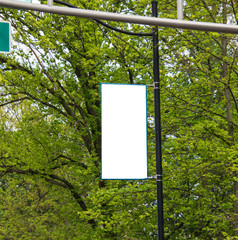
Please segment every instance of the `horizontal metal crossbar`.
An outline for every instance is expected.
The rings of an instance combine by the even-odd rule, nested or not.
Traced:
[[[42,4],[37,4],[20,2],[14,1],[4,0],[0,0],[0,7],[14,8],[15,9],[30,10],[49,13],[86,18],[104,20],[120,22],[124,22],[145,25],[150,25],[154,26],[176,28],[194,30],[207,31],[225,33],[238,34],[238,25],[222,24],[214,23],[200,22],[180,20],[160,18],[150,17],[144,16],[140,16],[125,14],[112,13],[108,12],[79,9],[55,6],[51,6]]]

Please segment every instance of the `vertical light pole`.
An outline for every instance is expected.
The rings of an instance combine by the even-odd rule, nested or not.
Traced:
[[[154,26],[153,29],[152,37],[153,41],[153,66],[154,88],[154,101],[155,123],[155,130],[156,152],[156,173],[157,195],[157,207],[158,229],[158,240],[164,240],[164,229],[163,206],[163,193],[162,170],[162,166],[161,131],[161,120],[160,111],[161,113],[160,106],[160,84],[159,61],[158,38],[158,27]],[[158,5],[157,1],[153,0],[152,3],[152,16],[154,17],[158,17],[157,9],[157,5]]]
[[[177,0],[177,19],[179,20],[183,20],[183,0]]]

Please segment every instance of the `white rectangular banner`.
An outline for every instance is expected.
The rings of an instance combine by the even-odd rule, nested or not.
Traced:
[[[102,131],[102,146],[101,179],[144,179],[148,178],[147,144],[147,100],[146,85],[114,84],[101,84],[101,109]]]

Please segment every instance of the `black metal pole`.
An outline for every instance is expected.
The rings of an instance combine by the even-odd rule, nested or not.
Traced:
[[[158,27],[154,26],[153,28],[153,32],[152,36],[153,40],[153,66],[154,88],[154,101],[155,123],[155,129],[156,151],[156,172],[157,194],[157,207],[158,227],[158,240],[164,240],[164,229],[163,206],[163,193],[162,170],[162,162],[161,139],[161,132],[160,99],[160,85],[159,62],[158,39]],[[158,2],[153,0],[152,3],[152,16],[154,17],[158,17],[157,8]]]

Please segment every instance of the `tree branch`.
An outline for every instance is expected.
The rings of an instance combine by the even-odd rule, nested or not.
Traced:
[[[26,170],[22,170],[12,167],[10,167],[4,171],[5,174],[10,173],[14,173],[26,175],[39,175],[43,177],[46,181],[50,183],[61,187],[69,190],[74,198],[80,206],[83,211],[87,211],[87,207],[85,203],[82,198],[76,190],[75,188],[69,181],[54,174],[51,174],[41,173],[38,171],[30,169]],[[88,222],[94,227],[95,227],[96,223],[94,219],[90,219]]]
[[[31,99],[29,97],[25,97],[23,98],[15,99],[8,102],[7,102],[0,104],[0,107],[7,106],[5,105],[11,104],[15,102],[23,101],[27,99],[27,100]]]

